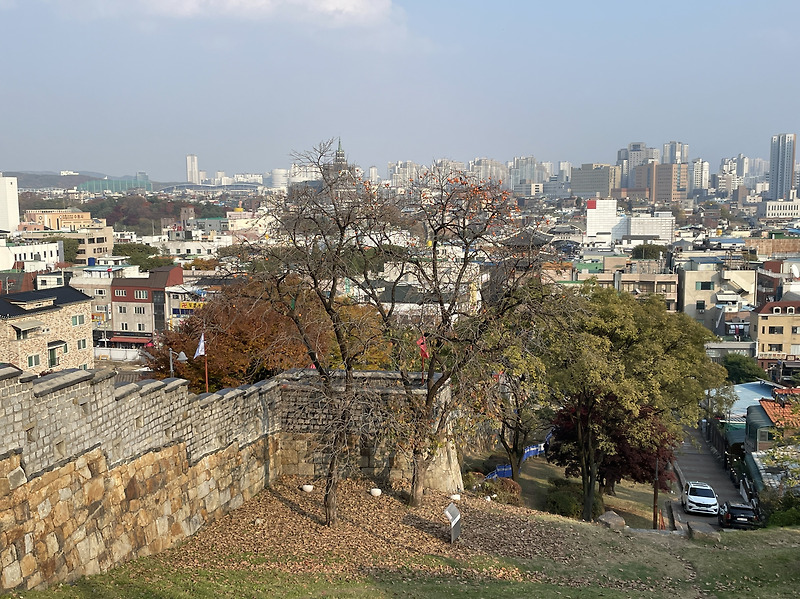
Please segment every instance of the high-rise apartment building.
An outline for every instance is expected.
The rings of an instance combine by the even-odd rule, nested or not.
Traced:
[[[696,194],[697,190],[708,190],[709,186],[710,170],[710,166],[708,162],[700,158],[698,158],[690,162],[689,168],[688,191],[690,195]]]
[[[571,186],[573,195],[584,198],[610,198],[611,190],[620,187],[621,173],[621,167],[604,164],[587,163],[578,168],[572,168]]]
[[[634,185],[635,189],[649,189],[648,199],[655,204],[659,205],[679,203],[687,199],[689,165],[680,163],[676,164],[658,164],[653,162],[638,166],[635,171]]]
[[[20,223],[18,191],[16,177],[3,177],[0,172],[0,231],[16,232]]]
[[[644,142],[632,142],[625,148],[619,150],[617,156],[617,164],[621,169],[621,179],[619,187],[630,187],[633,177],[634,171],[636,167],[653,161],[658,162],[660,155],[659,150],[654,148],[648,148]]]
[[[795,156],[795,134],[780,134],[772,136],[770,151],[769,186],[767,198],[773,200],[790,199],[792,187],[794,180]]]
[[[675,141],[671,141],[663,145],[662,163],[667,164],[677,164],[681,163],[685,164],[689,162],[689,145],[684,143]]]
[[[186,156],[186,178],[187,182],[194,184],[200,184],[200,179],[198,165],[198,160],[197,155],[191,154]]]

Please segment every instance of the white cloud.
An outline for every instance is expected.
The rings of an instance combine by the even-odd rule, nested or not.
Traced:
[[[96,16],[109,16],[114,13],[138,14],[143,16],[175,18],[216,18],[274,20],[303,22],[330,27],[358,27],[371,26],[389,21],[396,10],[392,0],[101,0],[55,0],[64,9],[71,11],[81,4]],[[0,0],[1,5],[7,0]]]

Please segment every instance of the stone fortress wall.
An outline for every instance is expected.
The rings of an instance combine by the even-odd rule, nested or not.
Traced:
[[[282,475],[323,476],[326,465],[325,456],[314,443],[328,416],[303,379],[311,375],[299,370],[251,385],[198,396],[188,392],[188,383],[180,378],[117,385],[114,371],[63,371],[39,378],[10,367],[0,368],[0,590],[38,588],[106,570],[126,560],[164,550],[237,507]],[[426,480],[426,486],[453,493],[463,486],[453,449],[440,453]],[[361,466],[365,474],[390,478],[408,478],[408,462],[389,452],[378,455],[362,451]],[[396,383],[396,374],[357,373],[359,385],[382,388]]]

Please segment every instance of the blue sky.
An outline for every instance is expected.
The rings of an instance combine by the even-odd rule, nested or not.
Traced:
[[[428,163],[434,158],[508,160],[530,154],[542,161],[615,162],[617,150],[636,140],[658,148],[671,139],[689,143],[691,157],[704,157],[716,173],[721,157],[739,154],[767,158],[771,134],[797,131],[799,78],[794,63],[800,3],[795,0],[764,2],[674,0],[670,3],[492,0],[0,0],[2,79],[0,90],[0,170],[92,170],[120,176],[143,169],[156,181],[184,180],[186,153],[197,153],[201,170],[260,173],[290,165],[292,152],[309,149],[322,140],[340,136],[351,161],[366,167],[375,164],[384,177],[387,161],[406,160]]]

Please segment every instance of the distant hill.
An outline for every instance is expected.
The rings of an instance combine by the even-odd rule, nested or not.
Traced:
[[[98,179],[102,177],[85,174],[61,176],[55,173],[37,173],[21,172],[3,171],[3,176],[13,177],[17,177],[17,185],[20,190],[32,189],[55,188],[59,188],[70,189],[90,180]]]

